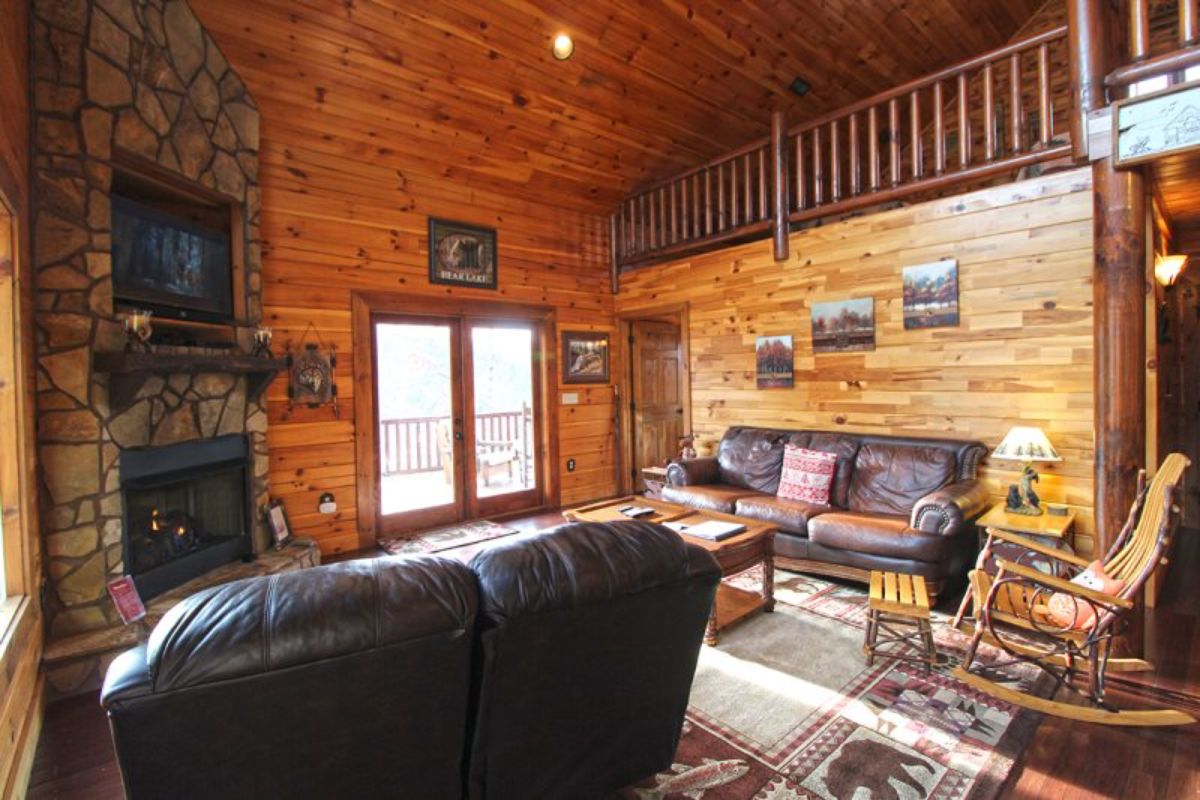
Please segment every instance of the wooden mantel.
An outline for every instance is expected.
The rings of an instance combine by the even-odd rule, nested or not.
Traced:
[[[276,375],[287,368],[287,359],[234,354],[146,353],[127,351],[99,352],[93,354],[93,369],[109,375],[109,399],[111,408],[115,410],[127,407],[136,399],[140,390],[152,376],[171,374],[221,373],[247,376],[247,400],[252,401],[258,398]]]

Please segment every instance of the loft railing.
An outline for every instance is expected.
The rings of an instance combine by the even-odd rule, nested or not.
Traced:
[[[786,130],[778,113],[772,121],[772,135],[626,197],[611,220],[614,270],[709,250],[726,243],[762,238],[775,231],[776,258],[786,257],[788,224],[869,206],[1017,170],[1023,166],[1071,155],[1071,144],[1060,137],[1055,123],[1071,115],[1068,69],[1067,27],[1063,26],[998,49]]]
[[[1155,43],[1151,30],[1152,6],[1149,0],[1126,0],[1127,26],[1129,34],[1128,51],[1130,63],[1115,70],[1106,77],[1105,82],[1110,88],[1122,87],[1155,77],[1177,73],[1200,63],[1200,13],[1197,0],[1178,0],[1174,41],[1175,49],[1152,56],[1152,47]]]

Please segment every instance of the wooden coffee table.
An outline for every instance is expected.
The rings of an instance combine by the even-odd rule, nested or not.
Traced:
[[[771,612],[774,608],[774,584],[773,551],[776,526],[723,513],[697,510],[671,503],[640,497],[624,497],[565,511],[564,515],[568,520],[601,522],[630,521],[617,510],[625,505],[639,505],[654,508],[656,514],[640,517],[641,521],[681,523],[692,526],[712,519],[734,522],[747,526],[745,531],[718,542],[688,536],[685,530],[680,533],[683,538],[713,554],[719,564],[723,579],[761,565],[763,578],[760,591],[752,591],[731,585],[723,580],[718,589],[704,637],[705,644],[716,645],[720,631],[740,622],[758,611]]]

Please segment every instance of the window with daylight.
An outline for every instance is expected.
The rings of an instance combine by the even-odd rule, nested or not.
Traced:
[[[0,441],[7,443],[0,451],[0,580],[0,608],[6,598],[24,593],[21,530],[20,449],[12,444],[19,442],[21,419],[18,410],[19,339],[17,305],[19,297],[15,279],[15,251],[14,220],[0,197]]]

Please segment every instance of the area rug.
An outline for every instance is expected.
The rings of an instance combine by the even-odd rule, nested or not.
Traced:
[[[691,800],[796,800],[807,798],[838,800],[982,799],[996,796],[1041,717],[973,690],[949,675],[968,639],[944,624],[947,615],[935,613],[935,640],[944,662],[930,672],[915,664],[880,658],[868,668],[861,651],[868,597],[864,589],[777,570],[775,613],[762,614],[723,633],[718,646],[702,648],[681,742],[672,768],[618,794],[632,800],[687,798]],[[1047,693],[1035,670],[1013,671],[1014,685]],[[759,576],[747,573],[737,580],[754,587]],[[986,647],[980,655],[985,662],[996,659],[997,652]]]
[[[516,534],[518,530],[485,520],[455,525],[420,533],[411,537],[393,538],[378,541],[378,546],[390,555],[410,555],[434,553]]]

